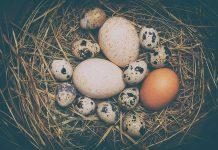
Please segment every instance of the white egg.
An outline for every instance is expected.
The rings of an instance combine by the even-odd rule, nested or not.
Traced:
[[[97,106],[97,113],[100,119],[105,122],[109,124],[113,124],[117,122],[119,118],[120,112],[119,107],[110,102],[107,102],[106,101],[99,103]]]
[[[92,9],[88,11],[85,13],[83,18],[81,18],[80,22],[80,26],[84,29],[94,29],[99,27],[103,25],[102,24],[105,22],[106,18],[106,15],[104,11],[105,10],[103,10],[99,8],[96,8]]]
[[[51,65],[51,71],[56,79],[62,81],[66,81],[70,79],[72,77],[73,69],[70,63],[64,59],[56,59],[55,61],[54,59]]]
[[[75,110],[79,112],[80,114],[87,115],[92,114],[95,110],[95,103],[91,98],[85,97],[81,96],[83,97],[79,97],[77,102],[75,106]]]
[[[133,24],[128,20],[124,18],[120,17],[112,17],[107,20],[106,21],[100,29],[98,38],[100,47],[107,58],[112,62],[117,65],[121,67],[123,67],[137,59],[139,54],[139,40],[137,32]]]
[[[132,113],[128,113],[124,118],[123,124],[123,128],[125,132],[131,136],[138,137],[143,136],[145,134],[146,130],[146,126],[144,121],[142,117],[141,116],[141,115],[136,114]]]
[[[147,66],[146,62],[142,60],[138,60],[138,61],[133,62],[128,65],[124,68],[123,74],[123,78],[126,83],[131,84],[136,84],[142,81],[145,77],[147,73]]]
[[[133,88],[128,88],[123,91],[119,94],[118,101],[119,105],[123,108],[129,110],[133,109],[138,103],[139,101],[139,90],[135,87],[131,87]]]
[[[149,61],[151,65],[155,68],[160,68],[166,66],[166,65],[169,61],[171,57],[171,53],[169,49],[168,48],[164,46],[159,46],[161,47],[158,47],[152,50],[153,51],[149,54],[147,60],[148,58],[148,63]]]
[[[73,75],[73,81],[77,90],[78,90],[84,95],[91,98],[95,98],[99,99],[111,97],[121,92],[125,87],[125,82],[123,81],[122,74],[122,70],[117,66],[107,60],[96,58],[91,58],[93,59],[88,59],[80,63],[75,69]]]
[[[56,91],[56,100],[59,105],[63,107],[65,107],[72,103],[74,100],[76,96],[76,90],[72,84],[66,83],[62,83],[58,85]]]
[[[142,27],[142,28],[139,34],[140,43],[143,48],[152,48],[156,47],[159,42],[159,36],[157,32],[154,28],[150,28]]]
[[[90,40],[85,39],[81,39],[73,43],[72,51],[73,51],[74,56],[76,56],[78,58],[83,60],[86,59],[94,57],[100,52],[100,48],[98,44],[96,43],[94,43]]]

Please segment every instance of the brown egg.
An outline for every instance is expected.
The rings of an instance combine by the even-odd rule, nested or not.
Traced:
[[[141,101],[147,108],[156,110],[161,108],[173,100],[176,96],[178,92],[179,88],[179,79],[175,72],[173,70],[166,68],[160,68],[162,69],[157,69],[151,72],[144,81],[141,88],[140,93],[140,99]]]

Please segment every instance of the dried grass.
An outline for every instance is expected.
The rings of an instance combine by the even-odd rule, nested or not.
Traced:
[[[80,4],[74,3],[47,3],[46,1],[39,4],[32,13],[22,28],[15,25],[20,31],[20,33],[13,32],[13,45],[4,37],[5,42],[10,46],[13,53],[8,61],[9,65],[7,72],[7,77],[11,83],[8,87],[10,102],[4,97],[5,102],[11,114],[6,114],[9,122],[14,121],[21,132],[24,132],[30,141],[36,148],[63,149],[87,149],[96,148],[104,142],[108,144],[102,146],[108,149],[122,148],[127,149],[132,148],[147,149],[170,139],[179,134],[183,135],[182,140],[190,129],[206,112],[202,113],[201,109],[205,102],[205,96],[210,90],[210,85],[207,81],[212,81],[216,85],[214,69],[212,59],[208,59],[208,57],[201,41],[201,36],[195,28],[191,25],[186,24],[157,2],[153,2],[140,0],[132,0],[125,4],[112,4],[104,1],[94,2],[85,2]],[[77,113],[72,107],[65,109],[58,107],[55,102],[55,90],[57,83],[53,76],[49,67],[53,59],[63,57],[69,61],[74,67],[80,62],[72,56],[71,47],[73,41],[83,38],[91,39],[97,41],[97,31],[85,31],[80,28],[79,23],[80,16],[84,12],[84,8],[96,7],[97,6],[103,8],[109,17],[116,15],[125,17],[132,21],[137,28],[138,32],[142,25],[151,26],[157,29],[161,37],[161,44],[167,45],[170,49],[172,53],[171,67],[178,73],[181,83],[179,94],[177,98],[168,106],[160,111],[149,111],[140,105],[134,110],[145,115],[145,121],[148,129],[145,135],[139,139],[128,136],[122,129],[122,119],[126,112],[120,116],[120,120],[115,126],[108,126],[101,122],[95,114],[87,117]],[[147,53],[141,49],[140,59],[145,59]],[[116,96],[110,100],[116,103]],[[102,53],[98,57],[104,57]],[[13,108],[9,107],[13,103]]]

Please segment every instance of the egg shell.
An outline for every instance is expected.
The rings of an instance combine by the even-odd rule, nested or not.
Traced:
[[[94,43],[90,40],[85,39],[81,39],[73,43],[72,51],[74,55],[75,56],[80,59],[82,60],[94,57],[100,52],[100,48],[98,44],[96,43]]]
[[[73,69],[70,63],[64,59],[56,59],[55,61],[54,59],[51,65],[51,71],[56,79],[60,81],[66,81],[70,79],[72,77]]]
[[[154,110],[159,109],[166,105],[173,100],[176,96],[178,92],[179,88],[179,79],[177,75],[173,70],[166,68],[159,68],[161,69],[157,69],[149,73],[149,74],[143,83],[140,92],[140,99],[141,101],[147,108],[152,109]]]
[[[66,107],[67,106],[73,102],[76,96],[76,90],[72,84],[66,83],[62,83],[58,85],[56,91],[56,100],[58,104],[62,107]]]
[[[143,119],[140,115],[132,113],[128,113],[124,118],[123,124],[123,128],[125,132],[131,136],[138,137],[139,137],[144,135],[146,131],[146,127],[145,123]]]
[[[158,47],[153,49],[149,55],[148,56],[148,63],[149,61],[151,65],[155,68],[160,68],[166,66],[169,61],[171,57],[171,53],[169,49],[165,46],[160,46]]]
[[[103,59],[95,58],[91,58],[93,59],[88,59],[80,63],[75,69],[73,75],[73,81],[77,89],[84,95],[91,98],[95,98],[99,99],[106,98],[113,96],[121,92],[125,87],[125,83],[123,80],[122,75],[122,71],[120,68],[109,61]]]
[[[142,28],[139,34],[140,43],[143,48],[154,48],[158,45],[159,41],[159,37],[158,33],[154,28],[150,28],[142,27]]]
[[[142,81],[145,77],[147,73],[147,66],[146,62],[142,60],[138,60],[138,61],[133,62],[128,65],[124,68],[123,75],[124,81],[127,83],[133,85],[131,84],[136,84]]]
[[[119,94],[118,101],[119,105],[123,108],[129,110],[133,109],[137,104],[139,101],[139,90],[135,87],[131,87],[133,88],[128,88],[124,90]]]
[[[95,8],[93,9],[92,9],[88,11],[85,13],[83,18],[81,18],[80,22],[80,26],[84,29],[93,29],[103,26],[101,25],[105,22],[106,18],[106,15],[104,11],[105,10],[103,10],[99,8]]]
[[[97,105],[97,113],[100,119],[108,124],[113,124],[117,122],[119,118],[120,112],[119,107],[110,102],[106,101],[102,102]]]
[[[95,110],[95,102],[90,98],[82,96],[83,97],[79,97],[75,106],[75,110],[79,112],[80,114],[87,115],[92,114]]]
[[[98,38],[100,47],[108,59],[117,65],[121,67],[123,67],[137,59],[139,54],[139,40],[137,32],[135,28],[131,23],[130,21],[124,18],[120,17],[112,17],[107,20],[106,21],[100,29]]]

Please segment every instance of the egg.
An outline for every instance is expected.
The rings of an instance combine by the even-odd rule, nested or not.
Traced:
[[[107,20],[106,21],[100,29],[98,38],[100,47],[107,58],[115,64],[121,67],[123,67],[137,59],[139,54],[139,40],[137,32],[135,28],[132,23],[128,20],[122,17],[112,17]]]
[[[92,9],[88,11],[84,14],[83,18],[81,18],[80,22],[80,26],[84,29],[93,29],[103,26],[101,25],[105,22],[106,18],[106,15],[104,11],[105,10],[103,10],[100,8],[95,8],[93,9]]]
[[[169,61],[171,57],[171,53],[169,49],[168,48],[164,46],[159,46],[161,47],[158,47],[152,50],[152,51],[148,56],[148,63],[149,61],[151,65],[155,68],[160,68],[166,66],[166,65]]]
[[[119,118],[120,112],[119,107],[118,107],[112,103],[110,102],[105,101],[100,103],[97,106],[97,113],[100,119],[108,124],[113,124],[117,122]]]
[[[154,28],[150,28],[142,27],[142,28],[139,34],[140,43],[143,48],[155,48],[159,42],[159,37],[158,33]]]
[[[139,90],[135,87],[131,87],[133,88],[128,88],[124,90],[119,94],[118,98],[118,102],[121,107],[125,109],[130,110],[134,108],[137,104],[139,101]]]
[[[120,68],[109,61],[104,59],[96,58],[91,58],[93,59],[88,59],[82,62],[77,66],[76,67],[73,74],[73,81],[77,89],[84,95],[91,98],[95,98],[99,99],[111,97],[121,92],[125,87],[125,83],[123,80],[122,75],[122,71]]]
[[[57,102],[60,106],[65,107],[72,103],[75,100],[76,96],[76,90],[72,84],[66,83],[62,83],[58,85],[56,91],[56,100]]]
[[[144,81],[141,88],[140,93],[140,99],[141,101],[147,108],[155,110],[159,109],[166,105],[173,100],[176,96],[178,92],[179,88],[179,79],[176,73],[172,70],[168,68],[159,68],[161,69],[157,69],[149,73],[149,74]]]
[[[95,102],[90,98],[82,96],[83,97],[79,97],[75,106],[75,110],[79,112],[80,114],[87,115],[92,114],[95,110]]]
[[[128,65],[124,68],[123,74],[123,78],[126,83],[131,84],[136,84],[142,81],[145,77],[147,73],[147,66],[146,62],[142,60],[138,60],[138,61],[133,62]]]
[[[81,39],[73,43],[73,46],[72,51],[74,55],[75,56],[80,59],[82,60],[94,57],[100,52],[100,48],[98,44],[96,43],[94,43],[90,40],[85,39]]]
[[[51,65],[51,71],[56,79],[60,81],[65,81],[69,80],[72,77],[73,69],[70,63],[64,59],[57,59],[53,60],[53,61]]]
[[[125,132],[131,136],[135,137],[139,137],[144,135],[146,131],[146,126],[144,121],[142,117],[141,116],[141,115],[136,114],[132,113],[128,113],[124,118],[123,124],[123,128]]]

